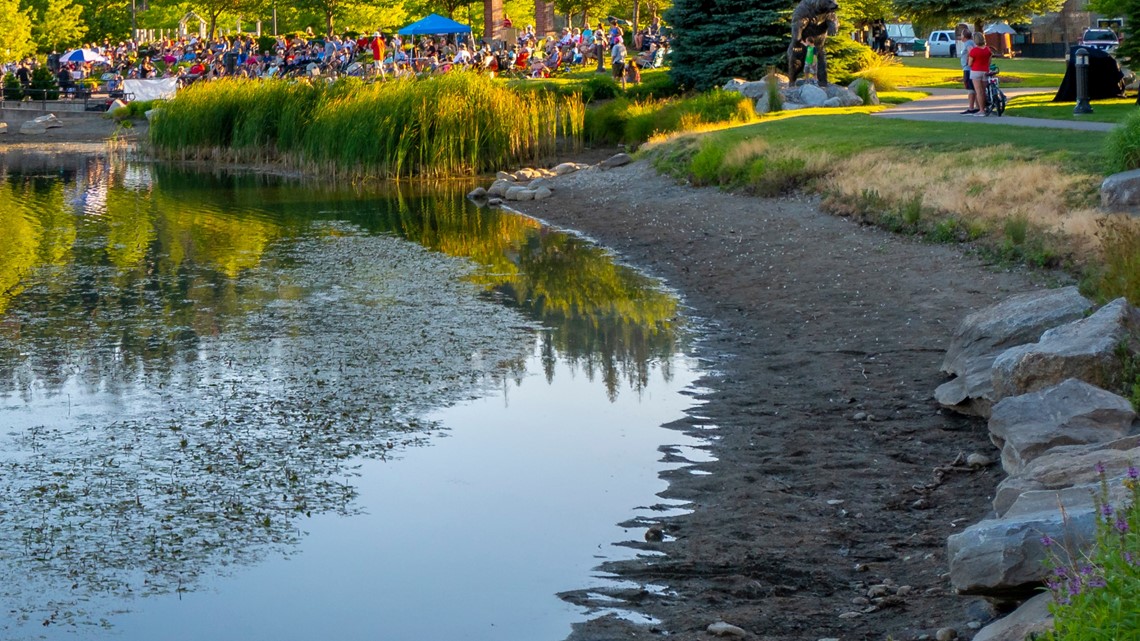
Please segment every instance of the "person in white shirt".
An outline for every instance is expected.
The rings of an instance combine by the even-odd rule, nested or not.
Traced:
[[[453,64],[460,65],[470,65],[472,60],[471,55],[467,48],[466,44],[460,44],[459,49],[456,53],[453,59]]]
[[[614,78],[619,81],[624,89],[625,87],[625,58],[627,54],[626,48],[622,40],[618,39],[611,49],[610,53]]]

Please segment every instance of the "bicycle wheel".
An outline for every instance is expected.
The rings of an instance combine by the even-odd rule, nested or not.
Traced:
[[[998,91],[998,97],[996,102],[997,108],[997,112],[999,117],[1003,115],[1006,107],[1006,97],[1003,92]]]

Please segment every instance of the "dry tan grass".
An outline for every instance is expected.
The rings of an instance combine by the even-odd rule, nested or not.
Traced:
[[[1023,217],[1032,226],[1051,234],[1061,235],[1071,241],[1073,250],[1096,248],[1098,223],[1106,215],[1097,210],[1093,198],[1099,177],[1066,172],[1056,163],[1016,158],[1009,147],[996,147],[984,151],[956,154],[932,154],[920,157],[900,156],[896,150],[869,151],[839,161],[821,185],[824,191],[845,197],[857,197],[872,189],[888,204],[903,204],[920,197],[925,208],[937,214],[951,215],[967,221],[984,223],[989,228],[1000,229],[1006,220]]]

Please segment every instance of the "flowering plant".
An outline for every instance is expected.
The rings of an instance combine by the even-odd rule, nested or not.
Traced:
[[[1045,583],[1054,596],[1050,609],[1054,616],[1054,630],[1042,638],[1051,641],[1101,641],[1138,638],[1140,634],[1140,500],[1140,470],[1130,465],[1123,483],[1129,494],[1126,505],[1117,509],[1110,501],[1109,485],[1104,466],[1098,462],[1099,488],[1094,497],[1097,509],[1097,527],[1095,545],[1088,553],[1075,553],[1046,535],[1041,540],[1048,550],[1049,575]]]

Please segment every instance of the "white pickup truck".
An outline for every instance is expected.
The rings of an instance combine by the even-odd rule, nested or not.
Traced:
[[[926,57],[954,57],[958,55],[957,48],[957,43],[955,39],[955,31],[951,30],[935,30],[930,33],[926,42]]]

